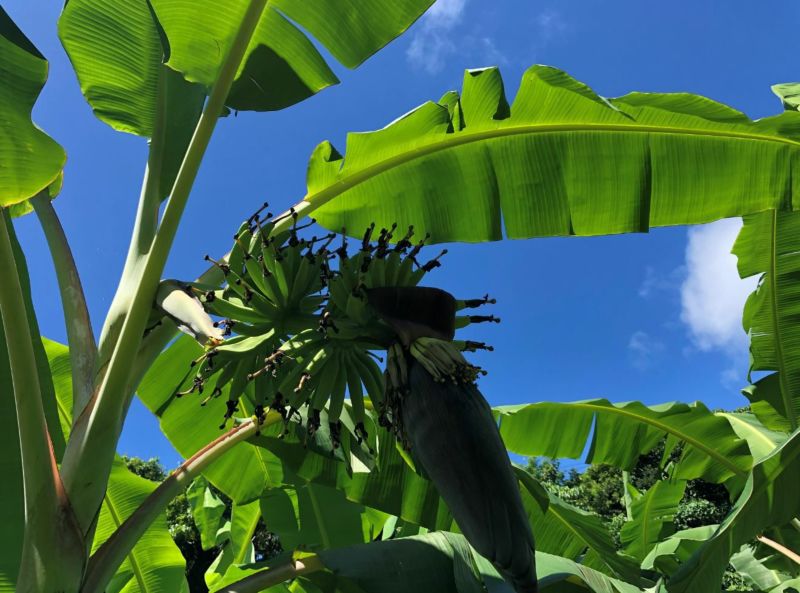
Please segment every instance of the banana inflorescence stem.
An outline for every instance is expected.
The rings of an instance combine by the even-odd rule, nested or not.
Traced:
[[[252,417],[234,427],[204,447],[183,463],[165,479],[92,556],[87,567],[82,593],[101,593],[134,546],[156,517],[165,510],[168,503],[179,494],[204,470],[214,461],[239,443],[253,436],[262,428],[282,421],[280,414],[271,411],[261,423]]]

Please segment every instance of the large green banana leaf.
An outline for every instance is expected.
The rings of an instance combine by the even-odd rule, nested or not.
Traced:
[[[693,404],[671,403],[649,407],[637,402],[614,404],[601,399],[570,403],[548,402],[499,407],[494,410],[499,416],[501,433],[508,449],[521,455],[576,459],[581,457],[588,439],[591,439],[586,463],[605,463],[624,469],[632,469],[640,455],[651,450],[665,435],[671,443],[683,441],[686,445],[673,477],[679,479],[703,478],[710,481],[723,482],[732,478],[743,480],[753,463],[746,442],[738,437],[725,418],[714,415],[700,401]]]
[[[31,120],[31,111],[47,78],[48,65],[46,60],[18,28],[1,6],[0,9],[0,110],[0,201],[0,208],[23,202],[49,186],[58,178],[65,163],[66,156],[62,147],[35,125]]]
[[[262,111],[280,109],[298,102],[339,81],[314,45],[295,23],[315,36],[340,60],[348,67],[355,67],[401,33],[431,5],[433,0],[395,0],[390,3],[373,0],[341,0],[334,3],[321,0],[279,0],[267,2],[226,103],[233,109]],[[152,0],[152,6],[169,44],[169,66],[184,74],[187,80],[210,86],[214,81],[250,2],[246,0],[232,0],[222,3],[211,0]]]
[[[742,277],[763,274],[756,291],[750,295],[745,306],[743,324],[751,339],[751,371],[778,371],[762,379],[745,391],[752,404],[753,411],[768,428],[789,432],[800,426],[800,326],[797,322],[800,311],[800,213],[768,211],[744,217],[744,225],[732,251],[738,258],[739,273]]]
[[[652,226],[695,224],[774,208],[797,209],[797,153],[800,148],[800,113],[790,112],[755,122],[730,107],[690,94],[633,94],[607,100],[558,69],[536,65],[526,72],[513,104],[508,104],[497,68],[466,71],[461,96],[451,91],[437,103],[427,102],[379,131],[349,134],[344,158],[329,142],[321,143],[310,158],[306,198],[323,227],[358,235],[372,222],[380,226],[413,224],[420,233],[430,232],[434,241],[495,241],[505,236],[512,238],[559,235],[594,235],[646,231]]]
[[[200,114],[206,94],[204,86],[187,83],[182,76],[162,64],[164,53],[160,31],[146,0],[132,0],[120,3],[113,0],[69,0],[59,20],[59,35],[75,70],[83,93],[98,118],[115,129],[154,139],[159,150],[151,164],[151,174],[158,176],[160,199],[167,197]]]
[[[768,528],[781,526],[800,513],[800,499],[797,495],[797,477],[800,473],[800,429],[774,452],[754,466],[742,493],[728,516],[709,540],[703,543],[671,578],[668,587],[669,593],[706,593],[718,586],[730,558],[743,545]]]

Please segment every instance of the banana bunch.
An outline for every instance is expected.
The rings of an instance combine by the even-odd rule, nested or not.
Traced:
[[[413,228],[393,244],[394,227],[379,231],[377,241],[372,243],[374,224],[366,232],[358,250],[351,255],[344,235],[340,247],[331,249],[335,235],[307,238],[303,237],[294,212],[287,214],[295,219],[289,232],[272,235],[275,219],[262,223],[261,209],[239,227],[228,260],[218,262],[206,257],[223,271],[227,284],[222,288],[193,283],[180,295],[219,319],[192,334],[212,337],[204,342],[206,348],[176,389],[176,397],[197,393],[205,396],[200,405],[227,393],[227,408],[222,426],[239,411],[239,403],[250,384],[255,414],[261,418],[267,408],[280,412],[287,426],[292,419],[304,418],[309,437],[319,429],[322,416],[327,418],[334,449],[341,443],[343,409],[347,406],[348,430],[359,444],[368,438],[365,421],[369,407],[383,408],[384,380],[375,351],[385,350],[394,338],[394,333],[369,304],[370,290],[396,286],[412,287],[439,264],[439,256],[423,265],[416,262],[425,240],[412,245]]]
[[[205,351],[193,364],[176,390],[177,397],[195,393],[204,395],[201,405],[226,393],[227,405],[222,427],[237,413],[243,397],[249,397],[256,416],[263,417],[267,408],[281,413],[286,427],[295,419],[305,423],[308,436],[313,436],[326,417],[334,449],[342,444],[343,416],[347,418],[344,428],[359,443],[367,442],[368,410],[375,409],[380,423],[402,438],[399,392],[393,387],[406,381],[387,381],[379,365],[379,352],[402,346],[412,353],[436,380],[474,381],[481,370],[468,364],[459,351],[488,347],[478,342],[452,341],[456,329],[478,321],[500,321],[492,316],[456,316],[457,311],[495,302],[488,298],[459,301],[440,289],[417,286],[427,273],[439,266],[445,251],[422,265],[417,261],[427,237],[412,244],[413,226],[396,238],[396,225],[376,232],[372,224],[353,250],[343,232],[340,246],[332,247],[336,235],[306,238],[293,210],[286,214],[294,219],[290,229],[277,235],[272,232],[277,219],[261,220],[266,204],[239,227],[228,260],[218,262],[206,257],[221,269],[227,282],[222,288],[195,283],[167,293],[179,297],[196,316],[198,304],[219,321],[184,323],[195,337],[204,338]]]

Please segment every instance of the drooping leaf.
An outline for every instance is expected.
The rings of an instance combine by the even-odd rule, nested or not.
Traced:
[[[45,59],[14,23],[4,9],[0,6],[0,78],[3,82],[0,86],[0,164],[0,207],[5,207],[25,201],[45,189],[57,179],[65,163],[66,156],[62,147],[34,124],[31,120],[32,109],[47,79],[48,65]]]
[[[730,557],[744,544],[750,541],[766,528],[783,525],[800,512],[800,502],[796,490],[797,475],[800,471],[800,430],[796,432],[774,452],[754,466],[745,487],[728,516],[711,538],[705,542],[680,568],[670,581],[668,588],[669,593],[705,593],[719,584]]]
[[[642,562],[641,567],[646,570],[656,570],[665,575],[670,576],[675,573],[684,562],[711,537],[718,527],[717,525],[708,525],[679,531],[662,541],[657,543]]]
[[[753,456],[754,462],[758,462],[787,440],[787,435],[783,432],[779,432],[766,428],[753,413],[731,413],[725,412],[716,414],[727,419],[738,436],[747,441],[748,445]]]
[[[195,479],[186,491],[186,495],[192,510],[192,517],[201,535],[201,545],[204,550],[209,550],[217,544],[217,535],[225,509],[225,503],[210,488],[207,481],[202,476]]]
[[[631,504],[633,519],[625,523],[620,533],[620,538],[625,552],[636,558],[641,562],[655,545],[674,532],[672,521],[676,513],[684,492],[686,483],[682,481],[672,483],[665,481],[658,481],[645,493]]]
[[[767,428],[789,432],[800,426],[800,326],[797,322],[800,311],[800,214],[790,212],[768,211],[744,217],[744,225],[734,246],[733,253],[737,255],[739,272],[742,277],[763,274],[756,291],[751,294],[745,306],[743,324],[750,337],[751,371],[777,371],[774,378],[771,374],[744,391],[751,401],[753,411]]]
[[[546,491],[527,473],[517,471],[522,487],[522,498],[534,533],[537,552],[544,552],[580,562],[590,568],[628,580],[637,580],[639,575],[638,566],[631,557],[617,553],[607,528],[598,516],[578,508],[565,502],[555,495]],[[546,501],[542,501],[542,491],[547,497]]]
[[[159,145],[160,151],[152,165],[158,170],[149,173],[159,175],[159,198],[164,199],[168,196],[201,111],[206,92],[203,86],[186,82],[181,75],[163,65],[164,51],[160,31],[147,0],[132,0],[122,3],[111,0],[69,0],[59,20],[59,35],[76,72],[83,93],[98,118],[117,130],[151,138]]]
[[[262,111],[282,109],[305,99],[339,81],[313,44],[293,21],[314,34],[348,67],[355,67],[406,29],[431,4],[433,0],[399,0],[391,3],[349,0],[334,3],[302,0],[269,1],[262,13],[226,103],[233,109]],[[168,40],[170,48],[168,65],[184,74],[188,80],[210,86],[216,77],[249,4],[246,0],[236,0],[221,4],[210,0],[196,1],[153,0],[152,5]]]
[[[525,73],[515,100],[509,108],[498,70],[494,68],[467,71],[460,100],[451,92],[440,103],[426,103],[376,132],[349,134],[344,158],[327,141],[318,146],[309,161],[306,200],[319,209],[313,214],[325,228],[357,232],[374,221],[379,227],[397,223],[402,228],[412,224],[421,233],[430,232],[434,241],[487,241],[504,237],[515,238],[558,235],[593,235],[646,231],[653,226],[693,224],[775,208],[797,207],[795,160],[785,158],[800,149],[800,113],[790,112],[754,122],[739,112],[705,98],[686,94],[632,94],[608,101],[557,69],[536,65]]]
[[[756,550],[753,546],[745,545],[730,558],[730,563],[740,576],[744,579],[746,583],[757,588],[764,591],[773,589],[789,579],[789,575],[767,567],[762,558],[757,557]]]
[[[494,408],[500,419],[500,431],[509,450],[522,455],[577,459],[581,456],[587,441],[591,437],[586,463],[605,463],[624,469],[632,469],[641,454],[648,452],[665,436],[685,442],[686,446],[675,472],[675,479],[703,478],[710,481],[723,482],[733,477],[744,478],[752,462],[746,442],[738,438],[726,420],[713,414],[701,403],[688,404],[672,403],[649,407],[637,402],[613,404],[605,400],[600,399],[569,403],[546,402]]]

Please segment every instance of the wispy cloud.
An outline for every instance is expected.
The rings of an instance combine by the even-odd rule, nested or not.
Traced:
[[[658,272],[655,267],[648,265],[645,269],[645,276],[638,290],[639,296],[645,299],[652,297],[660,293],[677,293],[686,274],[686,270],[684,266],[680,266],[674,269],[667,275]]]
[[[469,27],[464,26],[464,15],[467,5],[467,0],[438,0],[423,17],[411,40],[406,52],[407,59],[412,66],[433,75],[442,71],[451,57],[458,55],[462,64],[467,58],[469,67],[507,64],[508,60],[498,47],[496,41],[483,30],[480,24]]]
[[[631,364],[636,368],[643,371],[649,369],[656,363],[659,356],[665,349],[664,344],[643,331],[637,331],[629,338],[628,347]]]
[[[729,252],[742,225],[740,219],[727,219],[689,230],[686,254],[686,277],[681,287],[681,319],[686,325],[694,347],[701,351],[722,351],[730,358],[732,367],[723,373],[723,383],[734,384],[742,379],[743,373],[737,370],[746,368],[748,341],[741,324],[743,306],[748,296],[756,287],[757,278],[740,279],[736,267],[736,257]]]
[[[454,28],[461,22],[467,0],[437,0],[423,17],[420,28],[416,32],[406,52],[407,58],[411,64],[426,71],[431,74],[436,74],[442,70],[448,57],[456,52],[456,44],[451,37]]]
[[[540,43],[546,43],[566,32],[568,28],[560,13],[554,10],[549,9],[537,15],[535,22],[540,39]]]

